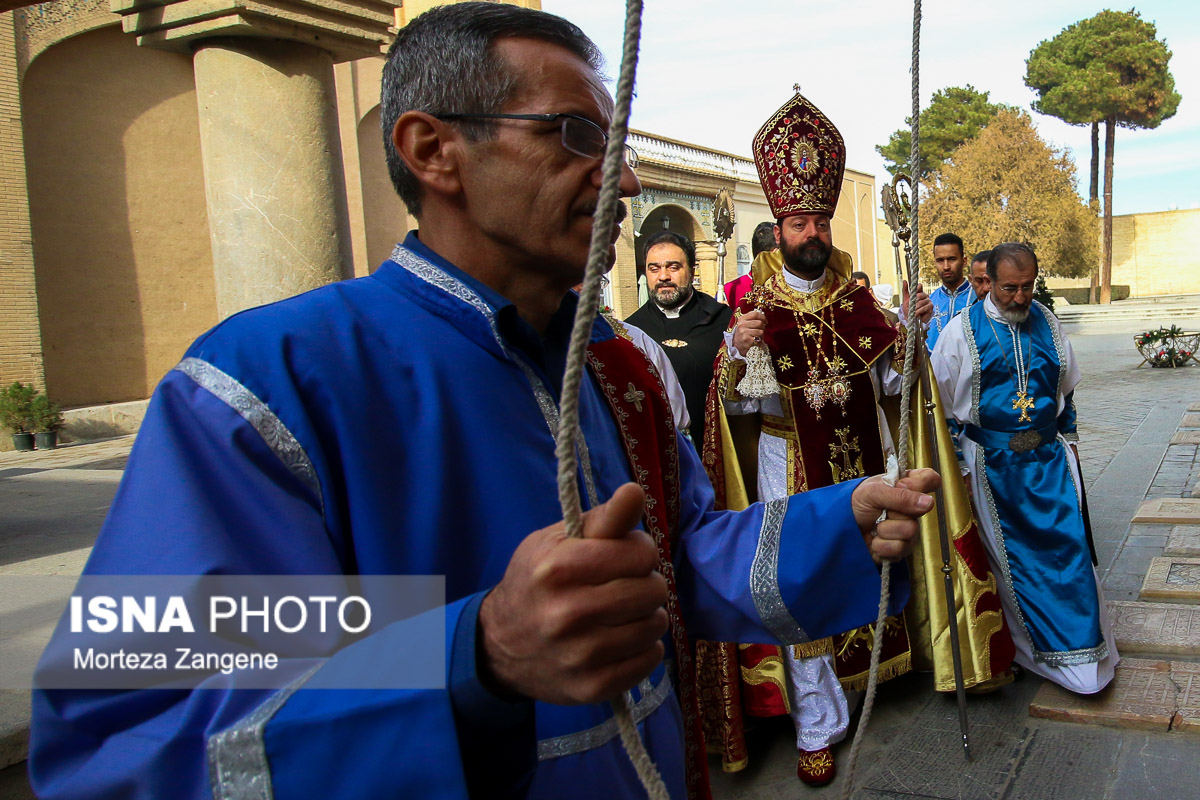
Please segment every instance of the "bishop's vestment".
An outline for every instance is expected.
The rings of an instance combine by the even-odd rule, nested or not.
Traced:
[[[781,391],[760,400],[743,397],[737,389],[747,364],[732,348],[732,328],[718,362],[707,411],[711,419],[703,455],[721,507],[740,508],[751,499],[776,499],[882,472],[892,441],[878,398],[899,391],[899,375],[891,364],[899,334],[882,313],[868,289],[847,282],[828,268],[817,281],[805,281],[782,269],[744,297],[732,322],[754,309],[766,314],[767,326],[764,338]],[[702,643],[699,648],[700,695],[710,751],[721,752],[726,770],[738,770],[747,763],[739,713],[725,699],[737,696],[744,714],[759,716],[791,715],[796,724],[799,749],[812,752],[843,738],[850,714],[841,685],[861,690],[866,684],[873,630],[862,627],[790,650],[759,644]],[[904,620],[894,616],[888,620],[880,675],[885,679],[907,671],[911,662]],[[753,431],[739,432],[749,423],[757,429],[757,442]]]

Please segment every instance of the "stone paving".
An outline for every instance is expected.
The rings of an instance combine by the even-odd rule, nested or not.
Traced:
[[[1140,653],[1166,654],[1200,658],[1200,606],[1187,604],[1142,602],[1138,601],[1109,601],[1108,605],[1110,621],[1118,642],[1119,651],[1123,656]]]
[[[1175,525],[1171,529],[1164,552],[1165,555],[1187,556],[1200,556],[1200,525]]]
[[[1111,686],[1095,697],[1078,697],[1047,683],[1043,685],[1029,707],[1031,715],[1048,719],[1171,732],[1170,736],[1182,736],[1200,751],[1200,740],[1189,738],[1200,732],[1200,598],[1200,499],[1195,499],[1200,461],[1200,404],[1192,403],[1178,417],[1161,459],[1132,518],[1128,534],[1117,551],[1105,580],[1114,634],[1123,657]],[[1142,574],[1135,600],[1114,599],[1128,596],[1138,573]],[[1170,414],[1170,406],[1161,403],[1157,409],[1163,418]],[[1132,654],[1163,656],[1161,660],[1128,657]],[[1200,796],[1198,789],[1186,796]]]
[[[1179,730],[1199,723],[1195,710],[1200,706],[1200,664],[1180,661],[1155,661],[1124,657],[1119,668],[1120,674],[1100,697],[1087,697],[1070,693],[1053,684],[1045,683],[1030,706],[1031,716],[1079,723],[1092,723],[1116,727],[1164,731]]]

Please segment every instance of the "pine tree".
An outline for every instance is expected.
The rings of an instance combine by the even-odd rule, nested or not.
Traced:
[[[921,155],[918,176],[923,183],[942,165],[956,148],[977,136],[980,130],[992,120],[998,111],[1011,107],[990,102],[988,93],[977,91],[971,84],[964,87],[947,87],[934,94],[928,107],[921,111],[920,118]],[[900,171],[910,175],[911,135],[911,117],[905,117],[905,128],[896,130],[885,145],[877,145],[876,150],[888,162],[887,169],[893,175]]]
[[[1100,303],[1110,303],[1112,254],[1112,179],[1116,126],[1153,129],[1176,113],[1181,99],[1168,66],[1172,53],[1158,38],[1155,24],[1142,20],[1138,11],[1118,12],[1107,10],[1067,27],[1054,38],[1040,43],[1031,53],[1027,63],[1026,85],[1038,92],[1039,99],[1033,103],[1034,110],[1060,118],[1069,124],[1093,126],[1092,194],[1095,201],[1098,152],[1098,123],[1105,124],[1104,205],[1103,255],[1100,266]]]

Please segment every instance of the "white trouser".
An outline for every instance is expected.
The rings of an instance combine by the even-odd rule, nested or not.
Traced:
[[[844,739],[848,725],[850,713],[848,702],[834,671],[834,661],[832,653],[808,658],[796,658],[792,647],[783,647],[786,667],[790,709],[790,716],[796,728],[798,750],[815,751]]]

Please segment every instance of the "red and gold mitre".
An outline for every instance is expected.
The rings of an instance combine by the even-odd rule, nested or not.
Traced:
[[[752,145],[754,158],[762,187],[772,213],[778,220],[799,213],[823,213],[832,217],[840,194],[845,166],[845,144],[840,132],[824,114],[798,93],[768,119],[755,136]]]

